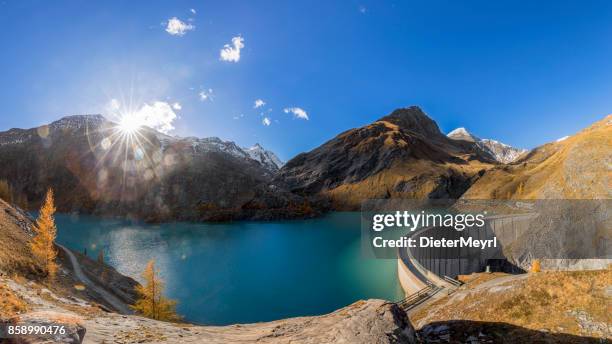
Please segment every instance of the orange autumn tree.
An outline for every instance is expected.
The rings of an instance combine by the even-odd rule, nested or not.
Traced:
[[[163,296],[164,284],[163,280],[159,277],[155,268],[155,264],[154,260],[150,260],[147,265],[142,275],[145,282],[144,286],[139,284],[136,288],[136,292],[140,297],[132,307],[135,311],[144,316],[157,320],[172,321],[176,321],[180,320],[180,316],[176,312],[176,301],[168,299]]]
[[[49,189],[47,192],[43,206],[42,206],[34,229],[35,235],[30,243],[31,250],[35,258],[40,264],[50,280],[54,280],[58,270],[58,265],[55,260],[57,256],[57,250],[55,249],[54,242],[57,232],[56,226],[54,220],[54,215],[55,211],[53,190]]]

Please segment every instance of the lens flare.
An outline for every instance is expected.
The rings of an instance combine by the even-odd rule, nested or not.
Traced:
[[[137,132],[139,128],[146,124],[139,117],[135,115],[130,113],[131,114],[124,114],[120,119],[118,125],[118,130],[126,134],[133,134]]]

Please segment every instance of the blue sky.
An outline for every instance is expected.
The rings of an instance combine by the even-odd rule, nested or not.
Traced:
[[[0,103],[0,130],[37,126],[68,114],[105,113],[113,99],[134,110],[161,102],[175,106],[174,135],[218,136],[247,146],[257,142],[277,152],[283,160],[313,148],[342,131],[368,123],[401,106],[419,105],[447,132],[462,125],[481,137],[494,138],[519,147],[530,148],[572,133],[604,117],[612,108],[612,1],[306,1],[113,1],[0,1],[0,6]],[[303,108],[309,119],[300,118],[283,109]],[[223,61],[219,51],[229,43],[231,61]],[[182,22],[167,32],[168,20],[175,17]],[[239,60],[233,37],[242,37]],[[261,98],[267,104],[254,110],[254,101]]]

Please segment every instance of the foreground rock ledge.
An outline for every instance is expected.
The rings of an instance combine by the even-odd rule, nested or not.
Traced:
[[[404,312],[394,304],[380,300],[360,301],[329,314],[320,316],[293,318],[263,323],[223,326],[201,326],[170,324],[135,316],[123,316],[115,314],[107,314],[101,317],[85,320],[83,324],[87,331],[84,343],[130,343],[144,341],[148,343],[205,343],[209,344],[246,343],[344,343],[359,344],[416,343],[414,330]]]

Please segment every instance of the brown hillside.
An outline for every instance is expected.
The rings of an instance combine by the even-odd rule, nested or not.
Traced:
[[[280,177],[292,191],[305,194],[315,194],[327,196],[332,200],[335,209],[358,209],[364,199],[383,198],[458,198],[484,170],[492,167],[495,162],[492,157],[470,142],[451,140],[441,133],[436,123],[417,107],[399,109],[371,124],[344,132],[310,152],[301,154],[290,161],[281,169]]]
[[[561,141],[546,144],[535,149],[527,155],[511,165],[499,166],[488,171],[472,185],[463,197],[473,199],[496,199],[500,198],[529,199],[612,199],[612,114],[573,136]]]
[[[427,341],[435,338],[435,327],[444,326],[450,332],[451,342],[469,342],[468,336],[480,337],[479,331],[483,331],[481,324],[485,324],[493,342],[514,343],[597,343],[612,339],[612,326],[610,312],[612,269],[593,271],[579,271],[565,272],[555,271],[515,275],[507,275],[499,273],[489,274],[484,273],[464,276],[463,280],[468,282],[454,293],[443,297],[419,309],[409,316],[413,323]],[[547,335],[558,340],[548,341],[541,337]]]
[[[31,222],[22,212],[12,207],[0,198],[0,271],[9,274],[17,273],[15,274],[28,275],[34,273],[40,269],[35,262],[30,251],[28,244],[30,237],[27,233],[31,231]]]

